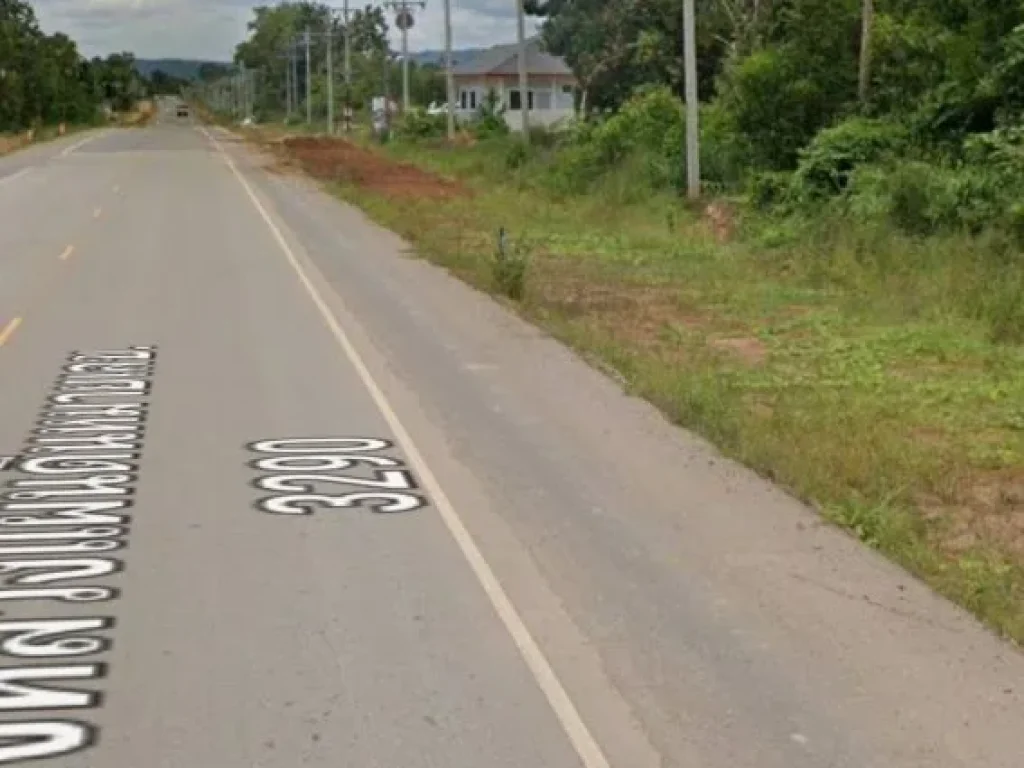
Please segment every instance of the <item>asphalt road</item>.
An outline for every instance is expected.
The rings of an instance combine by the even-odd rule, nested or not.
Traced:
[[[0,467],[0,664],[0,766],[28,761],[79,768],[549,768],[1019,768],[1024,762],[1024,659],[964,614],[777,491],[664,421],[552,341],[440,271],[403,254],[404,244],[298,178],[269,172],[264,161],[225,133],[168,118],[149,128],[77,136],[0,160]]]

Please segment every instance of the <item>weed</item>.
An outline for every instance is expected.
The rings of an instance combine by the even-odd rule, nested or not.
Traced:
[[[499,231],[498,242],[493,262],[493,277],[496,288],[501,294],[515,301],[521,301],[525,295],[528,265],[529,247],[524,241],[510,241],[503,226]]]

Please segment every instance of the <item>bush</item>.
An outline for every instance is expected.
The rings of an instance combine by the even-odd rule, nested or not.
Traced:
[[[518,170],[525,166],[530,158],[530,151],[527,145],[522,140],[515,140],[509,147],[505,157],[506,167],[510,170]]]
[[[809,145],[799,151],[800,158],[794,181],[801,194],[813,198],[841,194],[846,190],[852,173],[857,166],[881,161],[903,152],[907,145],[906,131],[899,125],[891,122],[857,117],[839,123],[818,133]]]
[[[515,301],[521,301],[525,294],[529,247],[522,241],[510,242],[503,227],[499,232],[498,245],[492,265],[492,272],[496,289],[502,294]]]
[[[761,169],[786,170],[794,168],[798,159],[798,150],[807,144],[820,127],[831,120],[836,108],[826,92],[812,77],[813,73],[801,72],[783,50],[763,49],[730,66],[721,80],[721,94],[718,105],[748,144],[752,163]]]
[[[749,195],[751,203],[760,210],[768,210],[785,202],[789,199],[792,185],[792,174],[786,172],[766,171],[752,175],[749,190]]]
[[[508,135],[510,130],[504,118],[505,109],[499,105],[499,98],[494,89],[490,89],[480,107],[478,115],[472,126],[472,130],[475,137],[482,140]]]
[[[739,130],[733,117],[719,102],[701,105],[701,170],[704,181],[719,184],[727,188],[740,186],[750,171],[752,152],[748,142]]]
[[[447,128],[447,120],[445,115],[431,115],[421,110],[410,110],[400,118],[395,128],[395,132],[398,137],[411,140],[417,140],[441,137],[445,135]]]

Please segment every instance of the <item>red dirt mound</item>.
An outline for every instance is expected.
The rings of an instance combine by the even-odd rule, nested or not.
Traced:
[[[356,184],[394,198],[448,198],[468,195],[467,190],[457,183],[435,175],[409,164],[397,162],[344,140],[325,137],[288,137],[278,145],[311,176],[328,181],[343,181]]]

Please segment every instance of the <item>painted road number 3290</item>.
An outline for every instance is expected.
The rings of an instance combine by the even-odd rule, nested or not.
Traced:
[[[261,457],[250,462],[250,466],[261,473],[254,482],[256,488],[276,494],[259,500],[256,507],[267,513],[283,515],[309,515],[319,508],[368,508],[380,513],[409,512],[423,507],[426,503],[411,473],[400,460],[383,453],[392,453],[393,444],[385,439],[360,437],[326,438],[264,439],[249,445],[249,449]]]

